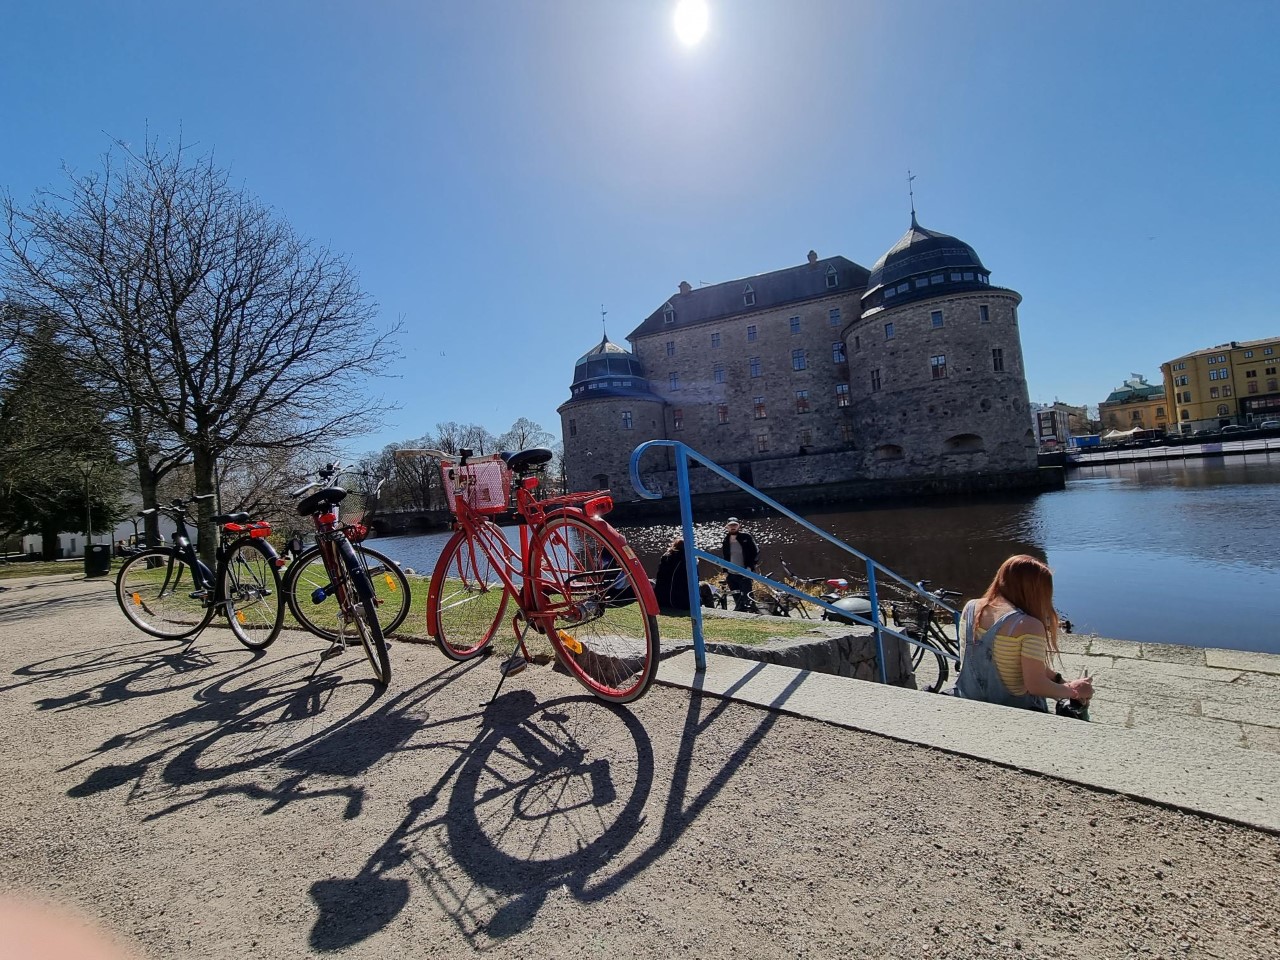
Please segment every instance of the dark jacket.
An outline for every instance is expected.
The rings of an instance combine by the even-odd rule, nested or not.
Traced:
[[[752,537],[740,529],[736,535],[743,552],[743,566],[747,569],[754,570],[758,557],[758,549]],[[722,556],[726,561],[731,559],[729,534],[726,534],[722,544]]]
[[[659,562],[656,579],[655,591],[659,607],[678,610],[690,610],[684,551],[682,549],[663,554]]]

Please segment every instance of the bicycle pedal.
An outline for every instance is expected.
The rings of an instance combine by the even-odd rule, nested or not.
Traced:
[[[528,666],[529,662],[525,657],[517,653],[501,663],[500,671],[504,677],[517,673],[523,670]]]
[[[322,662],[342,655],[347,650],[342,644],[334,644],[320,653],[320,659]]]

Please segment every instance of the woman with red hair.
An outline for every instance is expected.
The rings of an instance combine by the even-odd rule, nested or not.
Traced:
[[[1047,700],[1074,699],[1086,703],[1092,698],[1092,683],[1087,677],[1065,683],[1058,682],[1049,659],[1058,655],[1058,618],[1054,608],[1052,572],[1045,563],[1029,555],[1015,555],[1004,561],[983,596],[965,605],[961,620],[962,664],[955,690],[956,696],[1045,712],[1049,711]]]

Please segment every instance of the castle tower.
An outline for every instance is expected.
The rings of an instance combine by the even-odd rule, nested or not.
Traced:
[[[971,246],[954,237],[920,227],[913,212],[909,231],[874,264],[861,303],[861,317],[844,332],[850,367],[851,407],[868,478],[1019,471],[1036,467],[1036,445],[1031,423],[1017,312],[1021,297],[1015,290],[990,286],[989,272]]]
[[[634,448],[644,441],[665,438],[664,401],[652,392],[641,362],[622,347],[611,342],[606,335],[601,342],[577,360],[571,390],[571,398],[558,408],[561,419],[566,478],[569,490],[611,488],[630,500],[629,459]]]

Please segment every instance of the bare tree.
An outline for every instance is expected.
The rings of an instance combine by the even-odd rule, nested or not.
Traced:
[[[131,422],[145,504],[154,504],[154,482],[148,490],[147,467],[166,451],[190,454],[197,492],[213,491],[217,458],[232,452],[303,448],[359,434],[382,411],[365,395],[367,377],[378,374],[393,355],[394,329],[380,333],[374,326],[376,307],[362,291],[347,259],[297,236],[283,218],[231,183],[210,156],[193,157],[181,143],[168,150],[150,140],[140,155],[125,152],[121,165],[108,153],[101,172],[71,177],[66,195],[42,192],[26,210],[3,198],[9,296],[67,319],[62,335],[90,381],[111,384],[119,409]],[[201,528],[208,528],[213,506],[201,502]]]
[[[510,429],[499,438],[502,450],[518,451],[539,446],[546,446],[554,440],[554,436],[542,428],[539,424],[522,416],[513,423]]]

